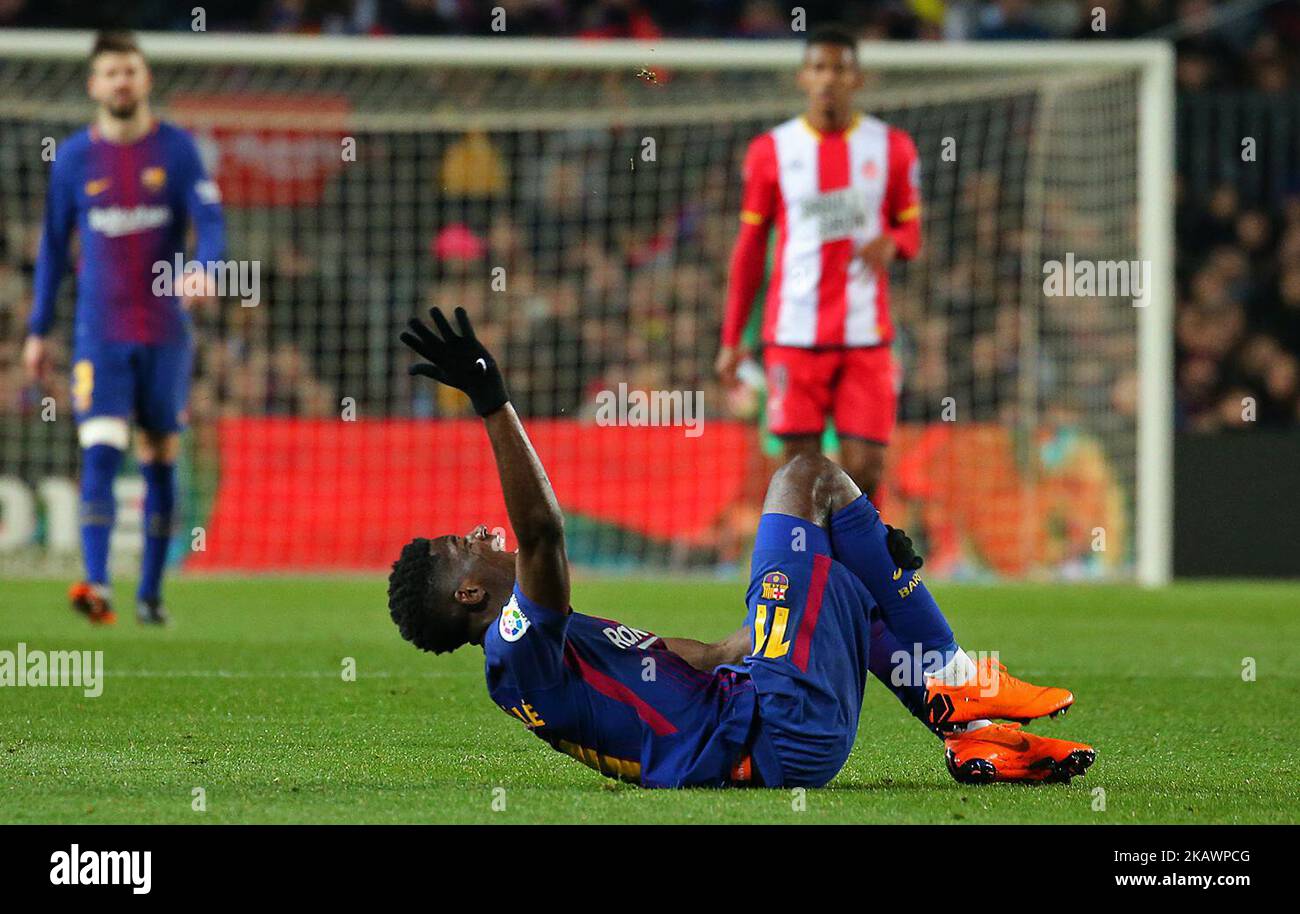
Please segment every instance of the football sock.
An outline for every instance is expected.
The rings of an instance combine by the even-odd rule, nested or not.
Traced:
[[[951,629],[936,602],[917,573],[898,568],[889,553],[886,543],[886,529],[876,509],[864,494],[833,514],[829,523],[834,558],[847,567],[866,587],[879,606],[881,618],[891,634],[904,645],[921,653],[924,673],[932,673],[948,669],[950,675],[959,676],[970,660],[958,648]]]
[[[881,619],[877,618],[872,623],[868,668],[870,672],[887,687],[912,714],[933,730],[926,719],[926,690],[923,675],[917,675],[911,650],[896,638]]]
[[[144,505],[144,526],[145,540],[137,598],[142,601],[157,601],[160,597],[161,581],[171,538],[176,496],[176,476],[175,465],[171,463],[148,463],[140,467],[146,483]]]
[[[81,534],[84,564],[87,583],[103,587],[108,584],[108,560],[110,539],[116,512],[116,504],[113,492],[113,482],[122,461],[123,451],[105,444],[96,444],[83,450],[81,481]]]
[[[930,676],[949,686],[958,686],[966,684],[975,678],[978,673],[976,665],[963,650],[957,648],[949,662],[944,666],[929,673]]]
[[[970,732],[993,723],[985,718],[960,725],[949,725],[945,731],[931,725],[927,719],[925,676],[913,661],[915,656],[888,628],[882,619],[876,618],[872,625],[868,670],[895,695],[908,711],[934,733],[942,738],[955,732]],[[974,665],[965,653],[957,649],[952,666],[956,669],[964,669],[964,664],[969,664],[970,676],[976,675]],[[937,671],[933,675],[943,677],[946,671]],[[952,671],[947,671],[948,676],[957,675]]]

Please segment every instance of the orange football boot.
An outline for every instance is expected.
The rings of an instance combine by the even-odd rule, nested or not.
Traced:
[[[69,590],[69,599],[73,610],[87,617],[92,624],[112,624],[116,622],[116,616],[108,599],[100,594],[93,585],[86,582],[80,582],[71,586]]]
[[[929,723],[936,727],[969,722],[981,719],[1001,718],[1025,723],[1032,719],[1045,716],[1055,717],[1065,712],[1074,701],[1072,693],[1065,689],[1032,685],[1009,675],[1004,665],[989,657],[982,657],[977,664],[977,675],[968,683],[958,686],[947,685],[935,679],[927,679],[927,714]]]
[[[957,782],[968,784],[982,784],[996,781],[1053,782],[1069,783],[1071,777],[1084,775],[1095,759],[1095,750],[1086,744],[1040,736],[1022,730],[1019,723],[987,725],[971,732],[952,735],[945,739],[945,759],[949,771]]]

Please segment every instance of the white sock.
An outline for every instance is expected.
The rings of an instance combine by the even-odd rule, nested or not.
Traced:
[[[960,686],[972,681],[977,675],[978,671],[975,664],[964,651],[958,648],[945,666],[929,674],[929,678],[938,679],[942,684],[950,686]]]
[[[993,724],[992,720],[984,719],[979,720],[973,721],[966,723],[962,732],[968,733]]]

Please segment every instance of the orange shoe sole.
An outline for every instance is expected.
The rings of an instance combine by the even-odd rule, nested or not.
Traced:
[[[988,758],[974,757],[958,764],[956,752],[952,748],[945,749],[945,763],[954,780],[963,784],[977,785],[998,782],[1060,783],[1068,784],[1075,777],[1082,777],[1096,760],[1096,750],[1090,747],[1080,746],[1057,759],[1047,755],[1026,766],[1010,764],[999,765]]]

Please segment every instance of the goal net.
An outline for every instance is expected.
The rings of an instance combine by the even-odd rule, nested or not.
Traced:
[[[293,39],[143,35],[153,72],[155,112],[193,132],[222,191],[230,257],[257,279],[253,301],[230,294],[194,313],[198,349],[182,466],[185,497],[172,559],[190,572],[382,570],[409,537],[508,525],[485,437],[460,394],[409,379],[397,332],[431,305],[466,307],[500,362],[566,511],[572,559],[596,567],[710,569],[744,563],[775,450],[761,429],[762,390],[723,391],[712,376],[740,192],[739,162],[750,139],[803,108],[793,80],[799,44]],[[1169,121],[1168,56],[1160,47],[972,46],[866,47],[860,108],[912,133],[921,156],[923,254],[893,270],[896,353],[903,369],[900,421],[883,490],[886,517],[921,540],[935,574],[952,577],[1117,577],[1160,579],[1167,564],[1168,352],[1169,187],[1161,119]],[[0,67],[0,566],[9,571],[76,567],[78,454],[67,381],[74,278],[62,286],[55,338],[61,360],[49,390],[27,385],[19,361],[52,148],[89,120],[84,57],[89,35],[7,36]],[[129,465],[121,475],[114,566],[129,574],[138,555],[140,485]]]

